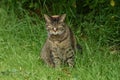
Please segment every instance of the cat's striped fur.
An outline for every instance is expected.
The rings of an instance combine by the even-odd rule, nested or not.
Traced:
[[[66,63],[70,66],[73,67],[74,65],[74,59],[76,47],[76,41],[74,36],[71,30],[70,29],[64,22],[66,15],[67,14],[59,15],[49,16],[45,14],[44,15],[46,23],[46,28],[48,33],[48,37],[41,51],[41,58],[50,66],[55,67],[59,66],[64,63]]]

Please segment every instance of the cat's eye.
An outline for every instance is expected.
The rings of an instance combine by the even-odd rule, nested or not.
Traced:
[[[48,25],[48,26],[46,27],[51,29],[52,27]]]
[[[53,26],[50,24],[46,24],[46,28],[47,27],[49,28]]]
[[[61,26],[65,26],[65,24],[64,23],[60,23]]]
[[[60,27],[60,30],[64,30],[63,26],[61,29]]]
[[[46,27],[51,27],[49,25]]]
[[[58,25],[58,28],[62,28],[64,27],[60,25],[59,27]]]

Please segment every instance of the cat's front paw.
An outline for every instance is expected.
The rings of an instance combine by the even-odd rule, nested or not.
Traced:
[[[74,67],[74,63],[73,59],[70,59],[67,61],[70,68],[71,66],[73,68]]]

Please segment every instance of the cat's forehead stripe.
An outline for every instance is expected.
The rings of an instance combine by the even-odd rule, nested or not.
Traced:
[[[59,15],[53,15],[52,17],[52,21],[56,23],[57,22],[59,21]]]
[[[58,18],[60,16],[58,15],[53,15],[52,18]]]

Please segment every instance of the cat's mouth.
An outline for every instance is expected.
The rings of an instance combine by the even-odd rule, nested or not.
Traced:
[[[64,32],[59,32],[55,31],[57,32],[53,32],[53,35],[60,35]]]
[[[54,31],[49,33],[52,35],[61,35],[66,31]]]

